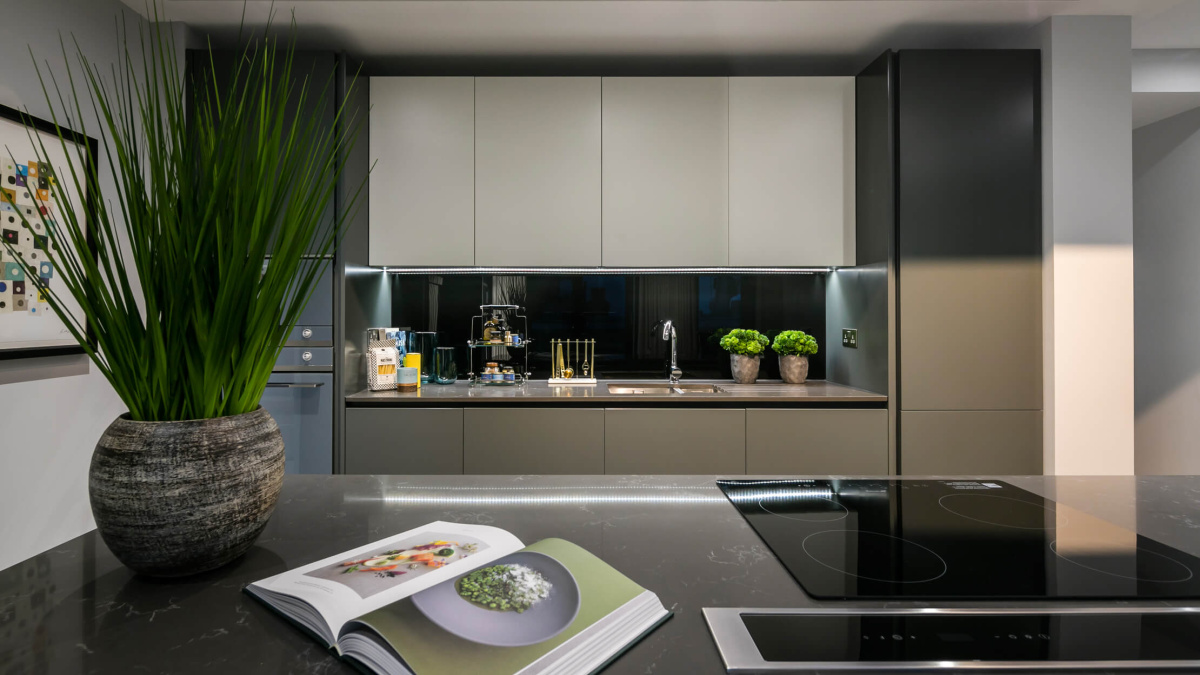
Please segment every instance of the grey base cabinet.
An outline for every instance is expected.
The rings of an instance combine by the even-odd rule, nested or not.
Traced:
[[[746,474],[851,475],[879,475],[888,473],[888,417],[886,409],[864,409],[830,410],[811,409],[807,410],[746,410]]]
[[[746,410],[708,409],[607,409],[604,415],[604,474],[744,474],[746,470]]]
[[[404,475],[463,474],[463,424],[464,410],[460,408],[438,409],[362,408],[347,408],[346,413],[346,434],[345,469],[347,474],[379,474]]]
[[[1039,475],[1043,473],[1042,438],[1042,411],[1011,411],[902,411],[900,415],[901,473],[912,475]]]
[[[604,474],[604,455],[605,413],[604,409],[489,408],[465,410],[464,471],[468,474]]]

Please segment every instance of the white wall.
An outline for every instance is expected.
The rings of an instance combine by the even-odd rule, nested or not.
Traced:
[[[1044,471],[1048,474],[1132,474],[1134,470],[1134,332],[1131,89],[1131,21],[1129,17],[1059,16],[1045,22],[1040,28],[1043,64],[1044,318]]]
[[[92,449],[106,426],[125,409],[104,378],[82,356],[51,359],[0,361],[0,491],[0,570],[93,528],[87,493],[87,475]],[[118,48],[116,18],[123,14],[135,37],[139,18],[117,0],[43,0],[21,4],[20,12],[9,12],[0,26],[0,61],[6,65],[0,76],[0,102],[48,119],[49,113],[29,52],[30,44],[45,73],[45,61],[61,80],[66,68],[59,44],[60,32],[69,45],[73,36],[89,56],[107,69]],[[101,159],[100,188],[105,194],[112,195],[116,183]],[[90,135],[97,136],[95,119],[88,121]]]
[[[1136,313],[1136,469],[1138,474],[1200,474],[1200,348],[1200,217],[1200,110],[1192,110],[1137,129],[1133,134],[1134,238]]]

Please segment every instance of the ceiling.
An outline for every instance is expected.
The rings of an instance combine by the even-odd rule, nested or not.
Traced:
[[[279,22],[294,10],[304,48],[340,49],[374,64],[401,64],[407,60],[497,57],[530,58],[645,58],[737,61],[786,58],[811,64],[811,71],[853,72],[886,48],[1002,46],[1023,46],[1033,27],[1049,16],[1063,14],[1129,14],[1133,16],[1133,48],[1200,47],[1200,1],[1184,0],[274,0],[159,0],[168,19],[182,21],[222,42],[235,35],[244,9],[250,25],[264,24],[273,4]],[[144,14],[147,0],[123,0],[130,7]]]

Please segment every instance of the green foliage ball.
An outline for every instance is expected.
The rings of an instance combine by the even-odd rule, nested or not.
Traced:
[[[818,352],[818,343],[814,337],[798,330],[788,330],[779,333],[775,338],[771,348],[780,355],[812,355]]]
[[[762,355],[769,343],[768,337],[757,331],[752,329],[733,329],[720,339],[720,346],[727,351],[734,354],[753,356]]]

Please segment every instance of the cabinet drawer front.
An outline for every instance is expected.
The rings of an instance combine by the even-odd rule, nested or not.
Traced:
[[[884,475],[888,473],[888,414],[886,409],[842,410],[813,409],[809,410],[748,410],[746,423],[747,453],[747,474],[840,475]]]
[[[284,347],[281,351],[275,366],[276,370],[317,369],[329,370],[333,366],[333,347]]]
[[[346,474],[430,475],[463,473],[463,408],[437,409],[351,408],[346,410],[346,447],[345,452]]]
[[[900,471],[908,475],[1039,475],[1043,473],[1042,432],[1042,411],[901,411],[900,416]]]
[[[328,325],[297,325],[290,333],[285,343],[286,347],[333,347],[333,327]]]
[[[605,474],[714,474],[731,475],[744,474],[746,465],[746,411],[738,409],[607,409],[605,413]]]
[[[464,438],[464,466],[466,474],[604,474],[604,409],[488,408],[490,409],[465,409]]]

